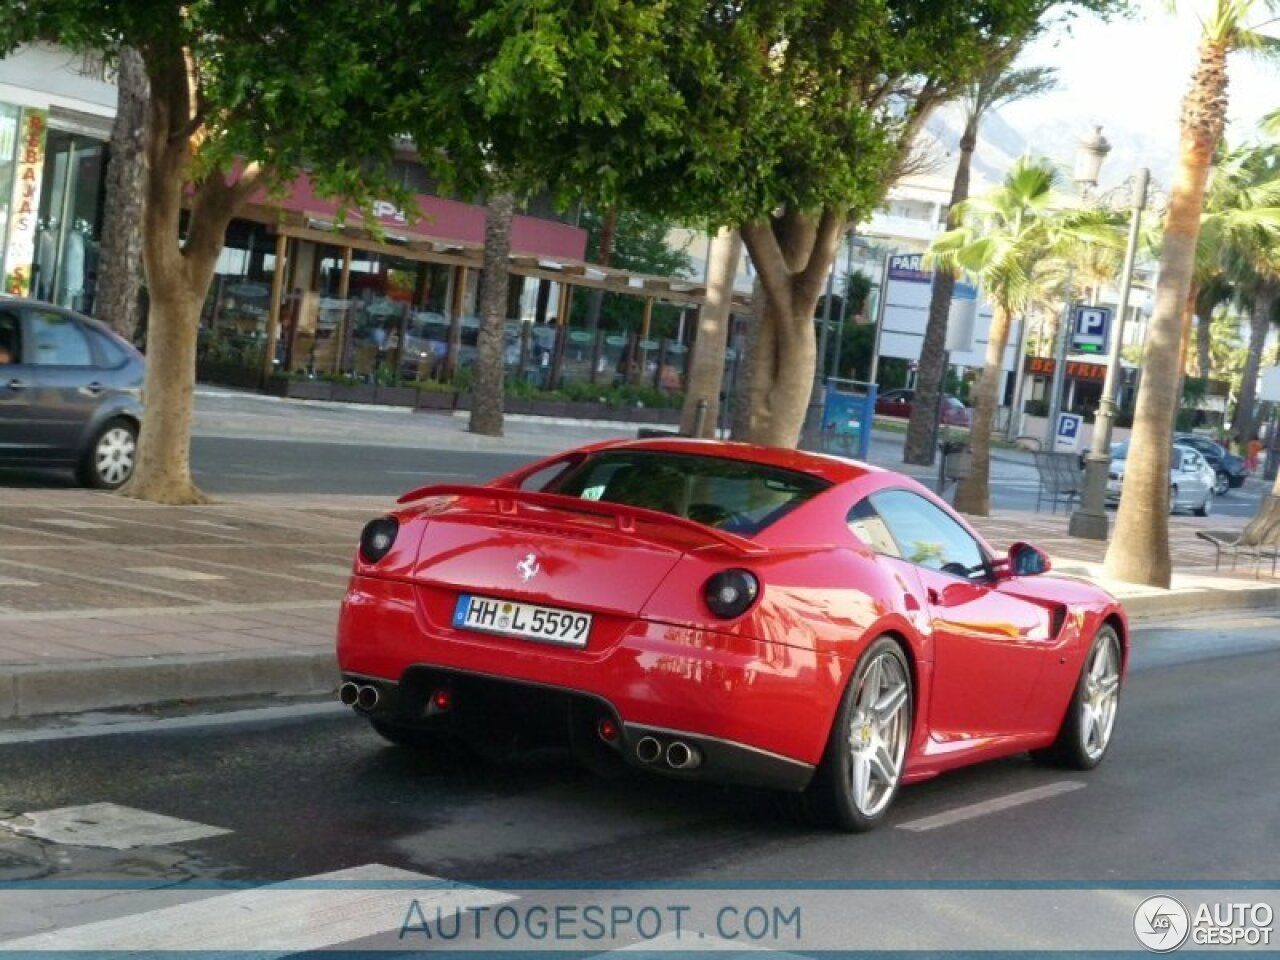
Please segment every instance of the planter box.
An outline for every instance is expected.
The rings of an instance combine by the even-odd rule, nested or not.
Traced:
[[[377,387],[370,384],[332,384],[332,391],[330,399],[337,402],[372,404],[377,402]]]
[[[414,405],[416,410],[425,410],[451,412],[455,407],[457,394],[450,392],[419,390],[416,394]]]
[[[376,386],[376,402],[381,404],[410,407],[416,406],[418,392],[416,388],[401,386]]]
[[[205,362],[197,363],[197,381],[250,389],[259,389],[262,380],[261,373],[257,368]]]
[[[327,381],[299,380],[297,381],[288,381],[285,395],[291,398],[328,401],[332,399],[332,392],[333,384]]]

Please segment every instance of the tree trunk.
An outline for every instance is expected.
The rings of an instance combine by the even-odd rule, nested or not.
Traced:
[[[474,371],[473,396],[469,428],[471,432],[495,437],[503,435],[504,403],[504,348],[509,276],[509,260],[514,202],[512,193],[504,192],[489,197],[486,209],[484,261],[476,361]]]
[[[1197,376],[1208,379],[1212,373],[1212,365],[1211,314],[1198,319],[1196,330],[1197,365]]]
[[[201,308],[207,294],[229,222],[260,184],[261,170],[256,163],[247,164],[234,184],[215,171],[202,180],[189,195],[190,210],[184,238],[180,230],[189,163],[204,135],[198,121],[197,96],[182,51],[165,47],[144,52],[152,94],[147,107],[143,217],[143,260],[150,297],[144,391],[145,410],[139,438],[137,466],[122,495],[159,503],[188,504],[206,500],[190,479],[190,445],[195,373],[195,355]]]
[[[709,248],[706,300],[698,315],[698,325],[679,430],[686,436],[714,437],[719,419],[719,399],[721,394],[735,278],[742,247],[741,235],[736,231],[725,228],[716,234]],[[695,434],[698,404],[705,400],[707,405],[701,433]]]
[[[758,319],[758,339],[753,347],[750,394],[751,406],[748,440],[764,445],[795,447],[800,439],[815,375],[816,347],[813,316],[821,289],[832,266],[845,225],[844,216],[828,206],[819,216],[787,210],[768,223],[745,224],[741,232],[767,296]]]
[[[748,442],[750,437],[752,416],[752,388],[755,357],[764,323],[763,316],[766,306],[767,296],[757,274],[753,283],[752,304],[752,314],[748,325],[742,352],[735,367],[736,375],[733,393],[733,409],[731,413],[730,438],[735,441]]]
[[[149,88],[146,66],[137,50],[124,46],[119,58],[117,111],[112,130],[104,200],[103,226],[94,314],[131,343],[137,332],[139,316],[139,293],[142,277],[142,223],[145,126]]]
[[[616,234],[617,214],[616,208],[610,208],[606,213],[601,230],[599,254],[596,262],[602,266],[610,266]],[[589,294],[586,329],[593,332],[598,328],[604,293],[603,289],[592,289]]]
[[[1226,112],[1226,47],[1202,40],[1191,85],[1183,104],[1179,159],[1166,220],[1154,311],[1143,359],[1143,375],[1137,399],[1123,491],[1105,561],[1107,575],[1125,581],[1168,589],[1171,577],[1168,526],[1170,440],[1178,405],[1176,392],[1184,306],[1192,283],[1196,247],[1207,181]]]
[[[1232,421],[1232,436],[1237,444],[1245,444],[1254,436],[1254,411],[1257,382],[1270,321],[1271,310],[1277,294],[1276,284],[1265,279],[1258,286],[1250,319],[1250,337],[1237,404]]]
[[[989,516],[990,442],[995,423],[995,415],[1004,378],[1003,364],[1011,323],[1012,312],[1003,304],[997,304],[994,309],[987,348],[985,365],[980,381],[976,384],[977,396],[970,435],[970,447],[972,455],[972,470],[969,477],[959,482],[954,500],[955,509],[978,516]]]
[[[935,271],[926,328],[919,358],[914,399],[904,447],[903,462],[920,465],[933,465],[935,457],[934,440],[936,434],[940,400],[946,368],[946,344],[950,309],[955,283],[955,275],[948,270]],[[960,155],[953,184],[947,225],[953,229],[957,224],[955,209],[968,198],[972,157],[975,149],[979,115],[970,115],[960,142]]]

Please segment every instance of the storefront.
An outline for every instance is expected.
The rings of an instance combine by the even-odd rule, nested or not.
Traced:
[[[315,196],[305,181],[295,184],[283,201],[258,201],[230,228],[203,313],[200,356],[204,376],[227,376],[227,366],[250,372],[271,369],[292,378],[325,379],[389,386],[466,383],[476,355],[482,273],[483,208],[425,195],[417,197],[423,216],[412,221],[387,205],[379,211],[380,223],[371,231],[352,213],[341,217],[331,203]],[[674,394],[685,388],[692,319],[704,293],[700,286],[653,278],[658,289],[631,275],[581,263],[586,233],[574,226],[540,218],[515,217],[504,354],[510,383],[537,390],[562,389],[572,384],[635,385]],[[582,286],[640,299],[643,309],[633,329],[618,329],[605,319],[596,330],[573,326],[570,316],[571,292]],[[666,311],[682,321],[660,330],[651,320],[658,302],[675,304]]]
[[[23,48],[0,62],[0,273],[7,293],[46,300],[86,312],[92,312],[97,279],[97,258],[102,220],[107,153],[115,91],[106,79],[101,65],[56,48],[36,46]]]

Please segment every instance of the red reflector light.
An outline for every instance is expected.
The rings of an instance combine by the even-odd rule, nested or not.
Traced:
[[[599,721],[598,728],[599,737],[608,742],[612,742],[616,740],[620,734],[616,723],[610,719],[604,718]]]
[[[451,693],[447,690],[437,690],[432,697],[432,702],[437,711],[443,712],[449,710],[451,706]]]

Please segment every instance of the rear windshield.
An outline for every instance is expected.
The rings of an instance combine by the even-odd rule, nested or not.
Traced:
[[[552,481],[546,491],[591,500],[620,503],[683,517],[712,527],[747,536],[754,535],[831,485],[825,480],[802,473],[731,459],[654,451],[622,450],[601,452],[590,457]]]

